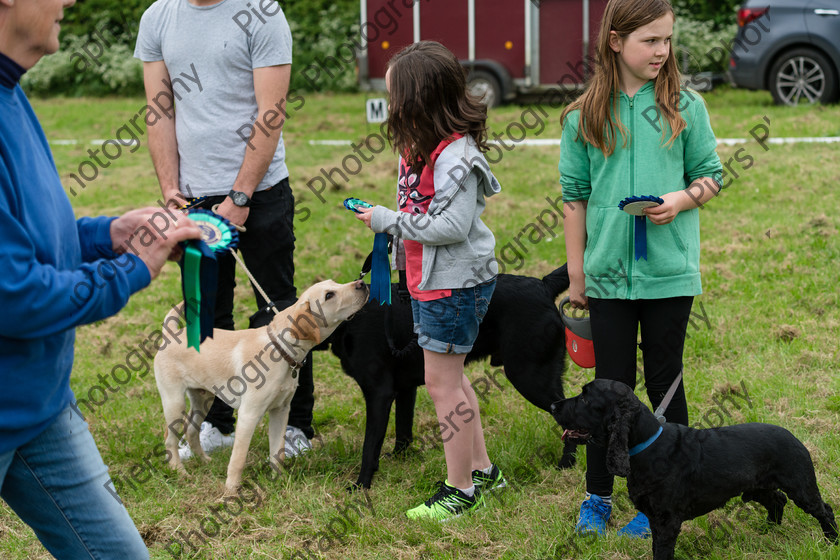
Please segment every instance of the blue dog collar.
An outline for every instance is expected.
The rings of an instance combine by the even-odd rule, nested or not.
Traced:
[[[658,430],[655,434],[645,441],[635,446],[628,450],[628,455],[631,456],[638,454],[646,449],[656,441],[663,431],[663,427],[660,426]]]

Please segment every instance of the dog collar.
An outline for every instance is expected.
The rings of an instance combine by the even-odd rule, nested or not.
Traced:
[[[663,431],[663,427],[660,426],[658,430],[655,434],[645,441],[641,443],[634,446],[628,450],[628,455],[631,456],[635,455],[643,451],[656,441]]]
[[[286,352],[285,352],[280,343],[272,331],[270,325],[268,325],[267,330],[268,335],[271,342],[286,362],[290,365],[292,372],[291,377],[296,379],[298,370],[302,368],[305,362],[297,362]]]

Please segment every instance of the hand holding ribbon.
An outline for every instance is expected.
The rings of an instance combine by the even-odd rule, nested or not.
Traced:
[[[356,218],[362,221],[369,228],[371,228],[371,223],[373,208],[365,208],[357,211]]]
[[[110,231],[113,250],[119,254],[123,254],[130,248],[144,263],[148,269],[152,279],[156,278],[167,260],[179,260],[181,253],[179,243],[200,237],[200,232],[196,225],[181,212],[164,212],[159,208],[149,207],[130,211],[111,222]]]
[[[636,196],[628,197],[618,203],[618,208],[634,216],[634,246],[635,260],[647,259],[646,213],[650,208],[664,204],[664,199],[649,195],[642,196]]]
[[[231,223],[236,226],[243,226],[247,220],[250,212],[250,208],[236,206],[229,197],[226,197],[214,210],[217,214]]]
[[[387,233],[375,233],[373,249],[371,255],[371,276],[369,301],[379,301],[380,305],[391,305],[391,281],[390,264],[388,258],[388,238]],[[357,198],[348,198],[343,202],[346,208],[356,213],[356,217],[363,222],[370,228],[374,206]]]
[[[655,225],[664,225],[673,221],[680,212],[686,209],[694,207],[690,197],[683,190],[668,193],[659,198],[664,202],[657,206],[652,206],[644,209],[645,216]]]

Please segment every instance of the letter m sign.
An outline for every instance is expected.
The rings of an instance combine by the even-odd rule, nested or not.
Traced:
[[[387,102],[385,98],[377,98],[373,99],[369,99],[366,101],[367,123],[381,123],[386,121],[388,117]]]

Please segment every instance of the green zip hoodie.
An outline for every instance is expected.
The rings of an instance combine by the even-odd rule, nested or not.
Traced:
[[[716,141],[704,102],[698,93],[688,89],[681,92],[679,108],[687,126],[668,148],[664,145],[670,137],[671,130],[664,118],[660,118],[652,81],[644,85],[632,98],[621,92],[618,107],[620,120],[629,133],[626,147],[619,133],[614,153],[606,158],[598,148],[577,138],[580,114],[578,110],[568,113],[562,135],[559,169],[564,202],[588,200],[586,219],[587,238],[584,259],[587,296],[610,299],[653,299],[698,295],[702,292],[699,268],[700,237],[699,232],[699,208],[683,211],[669,224],[657,225],[647,220],[647,259],[634,260],[634,217],[619,209],[618,205],[626,196],[659,195],[685,188],[698,178],[709,177],[721,184],[722,167],[716,151]]]

